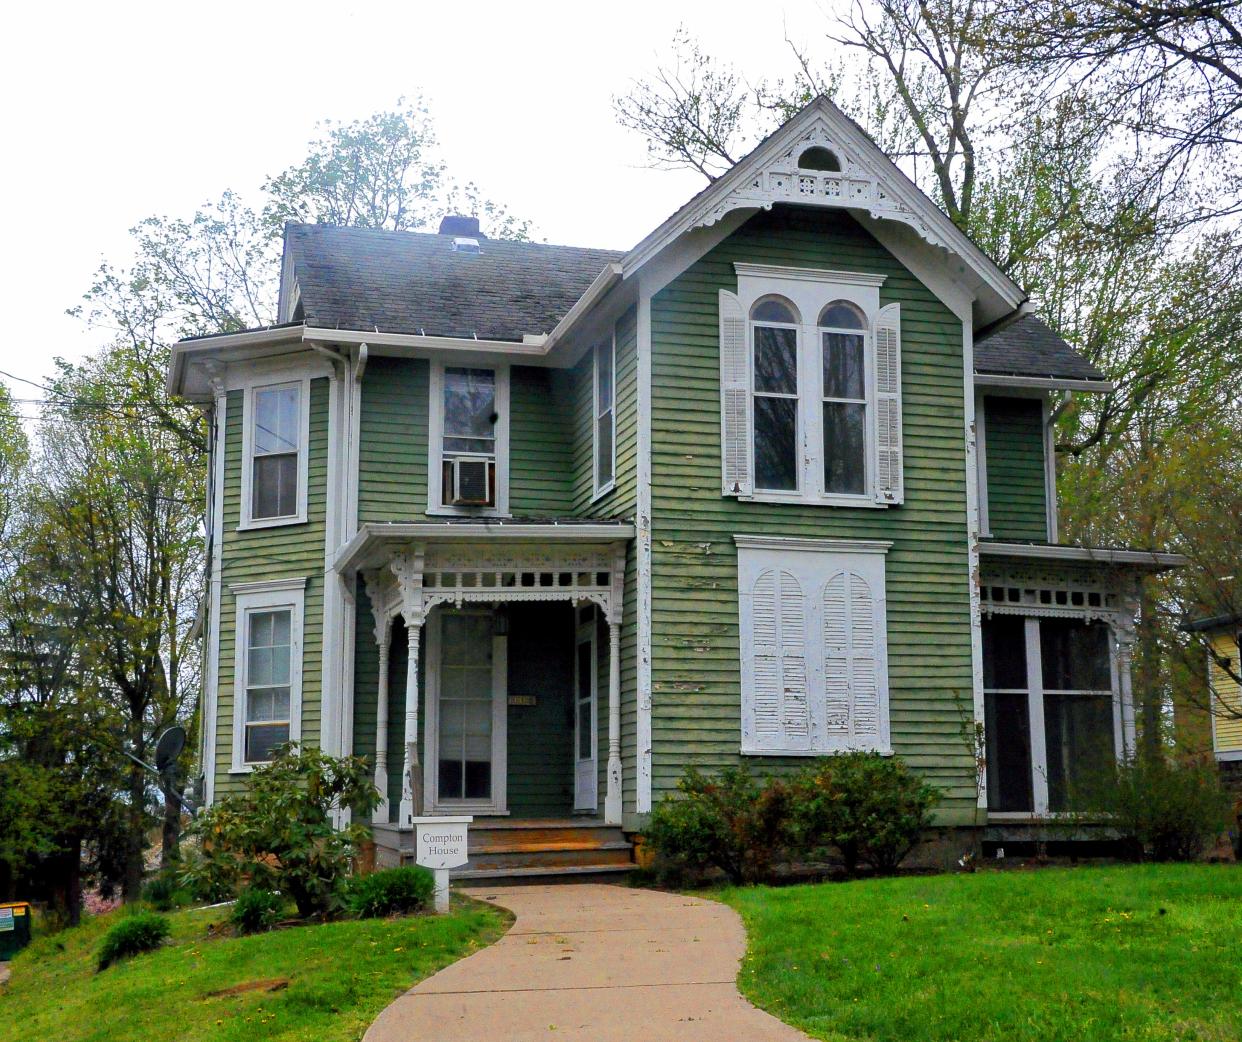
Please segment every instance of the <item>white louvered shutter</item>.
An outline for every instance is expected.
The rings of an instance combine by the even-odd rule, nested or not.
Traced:
[[[750,459],[750,387],[746,316],[736,295],[724,290],[719,290],[719,330],[720,352],[722,485],[725,495],[751,495],[752,481]]]
[[[883,746],[880,693],[883,681],[879,660],[875,600],[868,579],[852,571],[841,571],[832,576],[823,588],[824,665],[827,751],[847,749],[877,749]]]
[[[749,692],[750,746],[757,751],[810,750],[812,733],[807,678],[806,645],[806,615],[802,589],[794,574],[781,569],[765,569],[755,579],[751,596],[751,635],[752,684]]]
[[[876,500],[882,503],[900,504],[904,497],[903,475],[900,324],[900,304],[894,303],[881,308],[876,319],[874,333],[876,406],[876,473],[877,477]]]

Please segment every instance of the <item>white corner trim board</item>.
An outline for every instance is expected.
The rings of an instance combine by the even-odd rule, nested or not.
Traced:
[[[637,639],[636,784],[635,810],[637,814],[650,813],[652,805],[652,452],[652,377],[651,292],[645,282],[641,286],[638,304],[636,336],[638,379],[636,563],[637,567]]]
[[[225,454],[227,392],[221,390],[215,397],[215,442],[213,446],[212,501],[212,538],[209,591],[207,660],[204,679],[203,762],[200,766],[204,776],[204,797],[209,807],[214,799],[218,718],[218,687],[221,632],[220,619],[221,605]]]

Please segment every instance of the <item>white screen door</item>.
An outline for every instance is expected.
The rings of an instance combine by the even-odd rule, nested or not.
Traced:
[[[440,612],[429,666],[436,666],[429,707],[428,733],[435,737],[433,806],[456,806],[503,812],[505,803],[505,657],[504,638],[495,636],[491,612]]]
[[[574,810],[597,810],[598,791],[597,752],[597,707],[596,689],[597,667],[594,607],[585,610],[583,614],[586,620],[578,625],[575,646],[575,713],[574,717],[575,769]]]

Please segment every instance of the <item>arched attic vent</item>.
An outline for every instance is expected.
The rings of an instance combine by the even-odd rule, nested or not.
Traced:
[[[831,150],[822,146],[815,146],[805,150],[798,159],[798,167],[801,169],[832,172],[840,172],[842,168],[839,159]]]

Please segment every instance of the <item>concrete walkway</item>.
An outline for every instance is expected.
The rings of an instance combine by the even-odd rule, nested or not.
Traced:
[[[806,1042],[808,1037],[749,1005],[737,992],[735,981],[746,938],[739,917],[724,905],[695,898],[613,885],[559,885],[468,890],[468,895],[509,909],[517,915],[513,927],[500,941],[425,980],[388,1007],[367,1032],[363,1042],[527,1042],[533,1040],[600,1042]]]

